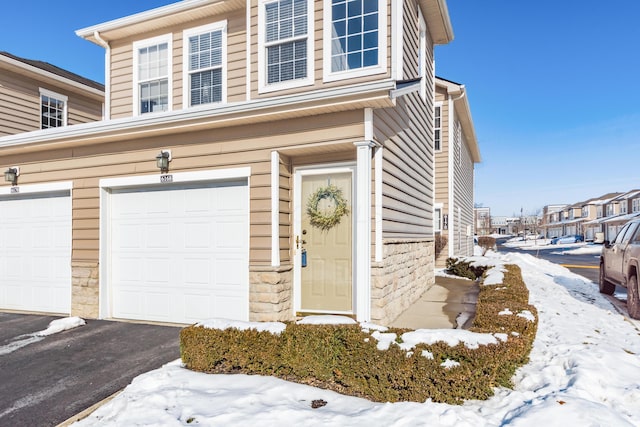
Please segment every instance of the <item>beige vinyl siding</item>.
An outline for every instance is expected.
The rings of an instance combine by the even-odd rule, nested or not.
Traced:
[[[111,42],[111,118],[131,117],[133,113],[133,57],[132,44],[137,41],[168,34],[172,34],[172,51],[173,71],[171,76],[173,88],[172,95],[172,109],[183,109],[183,82],[182,31],[227,19],[227,102],[241,102],[246,100],[247,75],[246,28],[246,13],[244,9],[178,26],[169,27],[161,31],[156,31],[117,41]],[[262,94],[258,92],[258,0],[251,0],[251,28],[250,75],[251,99],[306,92],[312,90],[379,80],[390,76],[391,28],[390,1],[387,7],[387,73],[348,79],[327,83],[323,83],[323,0],[315,0],[314,23],[314,75],[315,81],[313,85]],[[416,35],[412,33],[409,37],[405,36],[406,57],[411,58],[417,54],[416,41],[408,41]],[[406,5],[405,9],[412,14],[410,18],[412,31],[416,32],[417,18],[416,5]],[[415,75],[416,64],[410,75]]]
[[[133,58],[135,53],[132,46],[134,42],[168,34],[171,34],[172,52],[172,72],[170,76],[172,84],[172,110],[184,109],[183,90],[184,81],[183,70],[183,31],[193,28],[217,22],[227,19],[227,102],[239,102],[245,100],[246,86],[246,52],[245,35],[246,31],[244,10],[238,10],[230,14],[213,16],[209,19],[193,21],[187,25],[174,26],[163,30],[145,34],[112,43],[111,50],[111,118],[132,117],[134,109],[133,102],[134,89],[133,74]]]
[[[102,120],[102,115],[103,103],[87,99],[69,95],[68,104],[68,125],[71,125]]]
[[[133,53],[131,41],[122,43],[112,44],[110,60],[110,78],[111,84],[110,91],[111,109],[110,113],[112,119],[127,117],[131,117],[133,113]]]
[[[449,128],[448,124],[449,114],[449,105],[446,99],[446,96],[442,88],[436,87],[436,102],[441,102],[441,150],[435,152],[435,203],[443,203],[443,214],[447,214],[449,209],[449,164],[448,160],[449,138]]]
[[[424,102],[417,91],[397,99],[395,108],[374,110],[374,139],[383,144],[383,179],[382,200],[383,222],[382,226],[383,238],[394,239],[401,238],[433,238],[433,192],[434,180],[433,123],[433,96],[428,95]],[[405,78],[417,77],[419,49],[419,35],[416,4],[405,4],[404,15],[405,38],[404,43],[404,66]],[[427,32],[426,73],[426,85],[428,92],[434,87],[433,45]]]
[[[102,116],[102,100],[79,94],[76,88],[72,91],[52,82],[48,79],[38,80],[30,77],[28,73],[19,74],[3,69],[0,73],[0,136],[9,135],[41,129],[41,105],[39,88],[43,88],[68,97],[67,109],[68,113],[67,119],[68,125],[100,120]]]
[[[285,153],[288,148],[308,145],[333,143],[342,144],[346,141],[360,141],[363,137],[362,111],[349,112],[286,120],[247,126],[242,126],[159,137],[120,141],[56,151],[41,151],[29,154],[4,156],[0,149],[1,168],[15,164],[21,164],[20,185],[73,180],[73,223],[72,260],[77,261],[99,261],[99,180],[103,178],[160,174],[155,164],[155,157],[160,149],[171,149],[173,158],[170,164],[170,173],[202,170],[221,169],[250,166],[250,262],[255,265],[269,265],[271,261],[271,151],[276,150]],[[292,162],[284,157],[280,169],[280,231],[281,259],[283,263],[290,262],[291,180]],[[354,160],[354,149],[347,160]]]
[[[403,62],[403,79],[411,79],[419,77],[418,53],[420,40],[420,33],[418,21],[418,16],[417,3],[413,2],[403,2]]]
[[[383,229],[383,238],[423,238],[432,237],[433,187],[433,142],[428,110],[418,93],[412,93],[397,100],[397,108],[374,110],[374,131],[375,139],[383,144],[383,187],[382,191]]]
[[[454,211],[450,211],[449,222],[450,228],[454,220],[454,242],[453,251],[456,256],[469,256],[473,255],[473,235],[474,231],[473,198],[473,173],[474,167],[464,134],[460,132],[460,142],[459,147],[455,147],[458,145],[455,129],[457,121],[457,116],[454,121],[454,137],[451,142],[454,153],[453,159],[454,181]],[[467,231],[470,226],[470,232],[467,236]]]

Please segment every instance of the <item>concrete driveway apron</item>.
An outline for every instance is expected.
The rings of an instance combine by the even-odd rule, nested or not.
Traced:
[[[139,324],[98,320],[87,320],[86,325],[45,337],[34,337],[33,333],[47,329],[48,323],[60,317],[4,313],[0,313],[0,425],[54,426],[109,396],[126,386],[137,375],[159,367],[168,362],[179,358],[179,327]]]

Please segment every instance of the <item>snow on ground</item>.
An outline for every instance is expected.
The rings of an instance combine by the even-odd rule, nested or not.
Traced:
[[[47,329],[31,333],[18,336],[8,343],[4,345],[0,346],[0,356],[11,353],[26,346],[42,340],[47,336],[80,326],[85,325],[85,321],[78,317],[68,317],[54,320],[50,322]]]
[[[572,249],[551,252],[552,254],[571,255],[600,255],[602,252],[602,245],[592,244],[581,244],[582,246]]]
[[[436,403],[376,403],[270,377],[238,375],[213,375],[191,372],[177,361],[138,377],[119,395],[75,426],[107,426],[140,425],[177,426],[189,425],[220,426],[254,425],[269,426],[291,425],[304,426],[399,426],[422,425],[447,426],[597,426],[640,426],[640,322],[625,319],[598,290],[596,285],[562,267],[523,253],[492,255],[494,264],[514,263],[519,265],[530,292],[530,302],[538,308],[539,326],[529,363],[514,374],[515,389],[497,388],[494,396],[486,401],[469,401],[459,406]],[[413,333],[416,339],[455,338],[453,330],[420,330]],[[323,400],[327,405],[314,409],[310,406],[313,400]],[[362,324],[382,337],[384,329]],[[456,369],[454,361],[445,361],[442,369]],[[502,315],[528,315],[505,310]],[[470,338],[468,333],[456,337],[467,342]],[[483,345],[478,336],[473,343]]]
[[[520,238],[513,238],[502,244],[507,247],[530,251],[545,249],[555,249],[551,254],[572,255],[577,255],[588,254],[599,255],[602,251],[602,245],[597,244],[580,242],[581,243],[559,244],[552,245],[549,239],[541,239],[533,240],[529,239],[524,241]]]

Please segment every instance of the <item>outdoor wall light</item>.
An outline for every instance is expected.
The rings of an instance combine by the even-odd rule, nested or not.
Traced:
[[[172,159],[171,152],[170,150],[162,150],[156,157],[156,163],[157,167],[161,170],[161,173],[167,173],[169,169],[169,163]]]
[[[9,167],[4,173],[5,180],[6,182],[10,182],[13,186],[17,185],[17,181],[18,177],[20,174],[19,167]]]

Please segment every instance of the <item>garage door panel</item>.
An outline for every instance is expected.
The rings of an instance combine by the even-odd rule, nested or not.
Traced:
[[[199,285],[206,287],[211,283],[215,283],[215,273],[212,269],[212,263],[210,258],[202,258],[198,259],[194,258],[187,258],[184,262],[185,269],[184,283],[191,286],[188,287],[196,287]]]
[[[30,311],[37,311],[69,314],[71,307],[71,202],[69,190],[56,193],[24,194],[0,198],[0,308]]]
[[[162,189],[113,191],[111,200],[112,210],[111,216],[112,242],[111,255],[113,270],[111,285],[114,298],[112,313],[113,317],[186,323],[213,317],[224,317],[248,321],[248,192],[246,182],[240,183],[211,183],[206,185],[177,187]],[[136,206],[125,206],[135,193]],[[135,298],[137,302],[123,305],[126,298]]]

